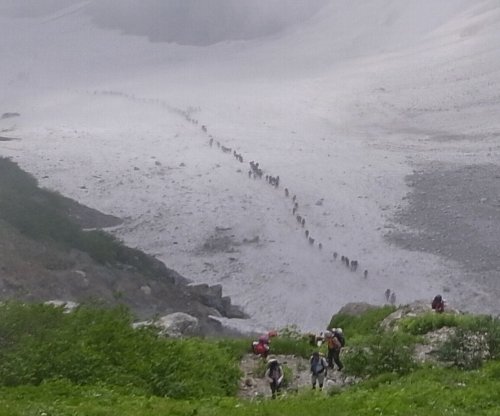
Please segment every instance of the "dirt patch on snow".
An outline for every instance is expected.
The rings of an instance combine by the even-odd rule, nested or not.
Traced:
[[[500,166],[492,164],[453,166],[433,162],[423,170],[416,171],[407,177],[407,183],[413,190],[405,197],[407,204],[395,215],[395,220],[400,226],[398,231],[393,231],[386,235],[387,239],[408,250],[429,252],[460,264],[468,281],[474,282],[474,287],[484,294],[498,292],[500,288],[498,273],[500,266],[500,238]],[[484,312],[499,313],[500,309],[494,302],[487,302],[488,308]],[[484,298],[476,298],[476,304],[484,309]]]

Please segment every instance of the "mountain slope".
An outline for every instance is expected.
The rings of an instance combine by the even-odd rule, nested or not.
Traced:
[[[224,22],[242,22],[233,2],[217,2],[204,24],[187,13],[184,29],[193,28],[193,38],[222,40],[207,47],[148,41],[158,30],[154,17],[165,13],[164,2],[151,2],[140,10],[151,24],[151,34],[128,27],[130,10],[114,2],[102,2],[102,17],[126,14],[110,31],[102,21],[98,28],[92,12],[96,2],[53,2],[50,8],[22,18],[3,7],[0,42],[8,66],[2,68],[4,112],[18,112],[21,117],[0,120],[1,135],[20,139],[1,143],[0,151],[40,178],[41,185],[58,190],[85,204],[125,219],[113,233],[130,245],[150,252],[193,281],[223,285],[224,293],[243,306],[259,325],[273,327],[294,323],[312,329],[348,300],[383,303],[386,288],[396,292],[398,303],[442,293],[460,308],[497,313],[497,263],[481,256],[461,256],[464,250],[476,254],[486,242],[493,253],[498,250],[499,212],[495,195],[498,158],[500,63],[500,5],[490,0],[398,1],[394,0],[317,2],[300,17],[288,11],[272,33],[259,30],[291,2],[274,1],[263,17],[264,0],[249,14],[244,28],[252,26],[251,35],[239,34],[233,26],[221,36],[213,19],[226,12]],[[259,162],[266,175],[281,176],[278,190],[248,177],[249,161]],[[299,226],[283,188],[298,198],[300,216],[306,219],[307,227]],[[360,261],[355,274],[333,258],[333,253]],[[242,155],[243,164],[217,146],[216,142]],[[205,249],[215,239],[225,241],[216,251]],[[426,198],[421,205],[415,204],[424,195],[438,195],[443,199]],[[304,236],[306,228],[316,243],[311,247]],[[200,4],[194,2],[182,2],[189,8]],[[216,140],[210,148],[209,134]]]

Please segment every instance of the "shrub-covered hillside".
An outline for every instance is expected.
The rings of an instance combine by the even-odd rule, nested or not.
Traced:
[[[347,342],[342,357],[346,366],[344,378],[356,376],[357,384],[333,387],[325,392],[312,392],[308,386],[294,392],[286,390],[278,400],[269,400],[269,396],[248,400],[237,399],[241,373],[238,364],[248,349],[250,339],[233,340],[217,339],[170,339],[159,337],[152,328],[132,329],[132,315],[125,309],[101,309],[84,305],[69,313],[58,307],[10,302],[0,305],[0,415],[119,415],[130,416],[167,414],[172,415],[211,415],[353,415],[498,415],[500,400],[499,321],[488,317],[425,313],[415,316],[404,316],[387,324],[387,316],[393,312],[393,308],[373,309],[358,317],[336,316],[332,323],[342,323]],[[274,354],[296,354],[306,356],[315,349],[304,336],[292,331],[285,331],[271,343]],[[415,354],[416,348],[428,342],[430,334],[446,330],[447,336],[438,342],[432,341],[436,356],[434,361],[419,361]],[[383,319],[386,329],[382,330],[380,325]]]
[[[216,314],[231,317],[243,317],[242,312],[231,304],[230,299],[223,299],[221,290],[200,286],[196,288],[187,285],[187,280],[155,258],[135,249],[126,246],[109,234],[97,228],[118,224],[120,219],[99,212],[53,192],[39,187],[35,178],[22,170],[10,159],[0,158],[0,300],[14,299],[28,301],[39,301],[56,300],[82,302],[97,301],[107,305],[126,304],[141,320],[176,312],[185,312],[199,319],[201,333],[223,332],[221,325],[207,316]]]

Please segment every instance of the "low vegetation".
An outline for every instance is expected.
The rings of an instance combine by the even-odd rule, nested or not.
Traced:
[[[275,401],[264,399],[247,401],[236,398],[240,379],[239,360],[248,351],[251,340],[174,339],[162,338],[151,328],[133,329],[131,314],[125,308],[105,309],[90,305],[82,306],[67,314],[62,308],[38,304],[28,305],[15,302],[0,304],[0,415],[112,415],[135,416],[164,414],[175,415],[241,415],[270,414],[277,415],[332,414],[332,409],[339,415],[497,415],[500,407],[500,362],[494,354],[474,356],[474,370],[462,365],[459,360],[447,360],[446,365],[417,364],[412,357],[412,348],[423,334],[423,323],[432,320],[430,314],[401,321],[400,329],[388,334],[379,333],[378,324],[390,310],[377,308],[355,319],[351,328],[346,316],[341,322],[348,340],[343,357],[348,375],[362,376],[361,382],[349,388],[332,390],[331,395],[307,390],[287,394]],[[307,355],[314,347],[296,332],[285,331],[282,335],[272,341],[273,353],[283,352]],[[460,336],[466,338],[469,331],[476,334],[487,328],[497,335],[500,326],[497,320],[484,317],[459,316],[453,320]],[[452,339],[443,346],[443,352],[453,346],[456,356],[465,354]],[[442,316],[435,318],[446,323],[451,318]],[[351,332],[357,342],[350,344]],[[361,324],[365,320],[375,325]]]
[[[55,245],[59,248],[68,252],[73,248],[87,253],[97,262],[110,265],[124,264],[130,266],[148,276],[158,276],[157,263],[141,251],[127,247],[108,233],[98,230],[83,230],[68,214],[67,199],[56,193],[39,187],[36,178],[21,169],[9,159],[0,157],[0,226],[7,224],[18,232],[32,239]]]

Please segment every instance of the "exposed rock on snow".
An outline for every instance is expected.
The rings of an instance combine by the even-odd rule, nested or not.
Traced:
[[[56,307],[62,307],[66,313],[72,312],[75,309],[79,306],[79,304],[75,302],[71,301],[57,300],[49,300],[51,301],[43,302],[48,305],[52,305]]]

